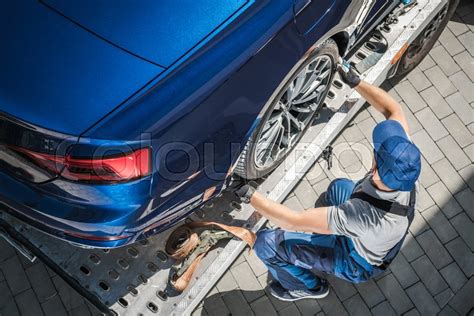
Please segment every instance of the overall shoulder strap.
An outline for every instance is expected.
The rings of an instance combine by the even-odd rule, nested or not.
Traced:
[[[409,204],[410,205],[406,206],[407,212],[408,224],[408,226],[409,228],[414,218],[415,212],[416,194],[416,186],[410,193]]]
[[[377,208],[382,209],[383,211],[391,213],[402,216],[407,216],[409,207],[401,205],[398,203],[380,199],[378,199],[364,192],[360,191],[352,194],[350,198],[354,198],[362,200],[372,205]]]
[[[407,212],[408,224],[407,229],[405,234],[397,244],[389,251],[385,257],[381,266],[382,269],[384,270],[389,266],[396,256],[400,250],[408,233],[408,230],[413,220],[414,216],[415,205],[416,197],[416,188],[414,188],[410,193],[410,197],[409,206],[406,207],[408,214]]]
[[[409,228],[414,217],[414,212],[416,197],[416,187],[410,193],[409,205],[405,206],[401,205],[398,203],[385,200],[378,199],[365,193],[361,191],[355,192],[351,195],[351,198],[358,199],[362,200],[378,208],[391,213],[407,217],[408,223],[407,230],[405,234],[397,244],[388,252],[379,268],[383,271],[389,266],[400,250],[402,246],[406,236]]]

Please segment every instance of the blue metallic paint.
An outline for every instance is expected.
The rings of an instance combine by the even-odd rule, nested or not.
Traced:
[[[2,47],[0,51],[1,68],[0,75],[0,110],[35,125],[68,134],[78,135],[126,99],[138,89],[161,73],[165,69],[144,61],[110,45],[89,33],[84,31],[34,0],[4,2],[0,3],[0,24]]]
[[[330,14],[336,4],[336,0],[319,0],[316,5],[310,3],[307,8],[297,15],[295,19],[296,21],[298,32],[303,35],[306,35],[319,25],[321,20],[324,19],[327,14]],[[294,11],[297,13],[301,10],[301,2],[308,2],[306,1],[297,0],[296,2]],[[321,8],[325,8],[327,10],[321,10]]]
[[[87,155],[96,147],[114,140],[114,145],[134,147],[145,144],[153,147],[154,171],[152,175],[137,181],[112,185],[91,185],[66,181],[60,178],[41,184],[27,183],[0,172],[0,202],[9,205],[12,212],[47,232],[73,242],[96,247],[117,247],[162,230],[194,210],[203,200],[203,192],[211,186],[221,187],[229,169],[239,153],[231,144],[244,145],[256,123],[256,118],[276,88],[311,46],[349,25],[351,21],[343,18],[350,0],[337,1],[330,10],[313,2],[308,7],[321,18],[312,20],[311,16],[299,16],[296,22],[311,26],[305,37],[301,36],[295,25],[292,2],[285,0],[262,0],[254,3],[227,25],[221,27],[211,40],[205,41],[125,101],[117,100],[113,111],[107,115],[99,111],[102,116],[96,123],[77,114],[74,119],[80,121],[81,128],[89,123],[89,128],[79,137],[75,150],[77,155]],[[172,152],[167,158],[166,164],[177,171],[189,163],[189,154],[193,155],[196,167],[181,173],[176,179],[167,179],[164,175],[163,150],[170,144],[177,146],[176,142],[180,142],[185,151]],[[107,236],[130,235],[130,238],[109,242],[78,239],[62,234],[64,230]],[[93,80],[102,89],[117,88],[108,81]],[[51,113],[49,124],[56,124],[57,114]],[[205,161],[212,146],[213,162]],[[0,108],[8,113],[13,110],[1,104]],[[32,113],[22,119],[37,119]],[[29,84],[44,87],[38,80]],[[54,64],[55,54],[48,64]],[[86,112],[94,107],[87,105]]]
[[[141,57],[164,67],[169,67],[177,60],[208,36],[216,29],[232,17],[237,12],[254,1],[236,0],[190,0],[168,1],[142,0],[138,3],[130,0],[116,0],[112,2],[105,0],[44,0],[45,3],[92,32],[108,40],[116,45]]]

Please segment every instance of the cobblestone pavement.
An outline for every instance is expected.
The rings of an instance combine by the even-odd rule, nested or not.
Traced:
[[[321,300],[303,300],[296,303],[281,302],[272,298],[265,289],[268,279],[268,271],[253,253],[244,252],[195,311],[193,315],[325,315],[367,315],[371,314],[387,316],[395,314],[458,315],[473,314],[474,300],[474,196],[473,138],[474,130],[474,2],[464,0],[437,45],[419,67],[400,83],[387,82],[382,86],[403,104],[408,116],[413,140],[421,149],[424,157],[421,181],[421,202],[404,248],[387,273],[367,283],[354,285],[333,278],[329,279],[332,289],[328,297]],[[93,315],[98,313],[61,279],[39,262],[33,264],[26,261],[0,238],[0,316],[25,315]],[[370,134],[374,125],[383,118],[370,107],[361,112],[336,140],[334,147],[344,149],[334,162],[335,167],[328,172],[324,163],[317,163],[284,203],[296,210],[312,207],[333,178],[341,176],[337,170],[345,171],[354,178],[368,167],[358,152],[363,144],[370,149]]]

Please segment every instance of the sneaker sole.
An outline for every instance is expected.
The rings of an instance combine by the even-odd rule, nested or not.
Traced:
[[[329,288],[328,291],[324,293],[319,295],[307,296],[299,298],[288,299],[282,298],[276,295],[272,292],[270,290],[270,294],[274,297],[282,301],[290,302],[305,299],[321,299],[327,297],[329,294]]]

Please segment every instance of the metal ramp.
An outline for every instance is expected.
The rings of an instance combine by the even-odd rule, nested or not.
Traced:
[[[22,244],[95,305],[105,314],[132,315],[189,315],[212,288],[246,246],[244,242],[233,239],[208,253],[195,273],[195,277],[186,291],[181,294],[174,293],[167,285],[172,261],[164,252],[164,244],[172,229],[156,235],[145,241],[129,246],[112,250],[85,249],[73,247],[63,241],[53,238],[23,224],[4,212],[0,212],[0,224],[9,236]],[[359,111],[365,102],[358,94],[343,84],[337,75],[323,109],[297,147],[277,169],[261,183],[259,190],[273,200],[281,202],[289,193],[315,162],[323,151]],[[392,66],[391,62],[400,50],[417,37],[434,15],[446,4],[446,0],[420,0],[415,8],[399,18],[397,23],[381,29],[381,33],[388,43],[388,49],[377,63],[363,75],[365,81],[378,85],[383,82]],[[238,226],[244,226],[256,232],[265,223],[265,219],[258,217],[249,205],[240,206],[233,203],[230,194],[225,194],[195,212],[187,220],[210,220]],[[366,42],[353,54],[349,61],[356,64],[364,57],[371,53],[371,46]],[[380,41],[379,36],[371,36],[370,41]]]

